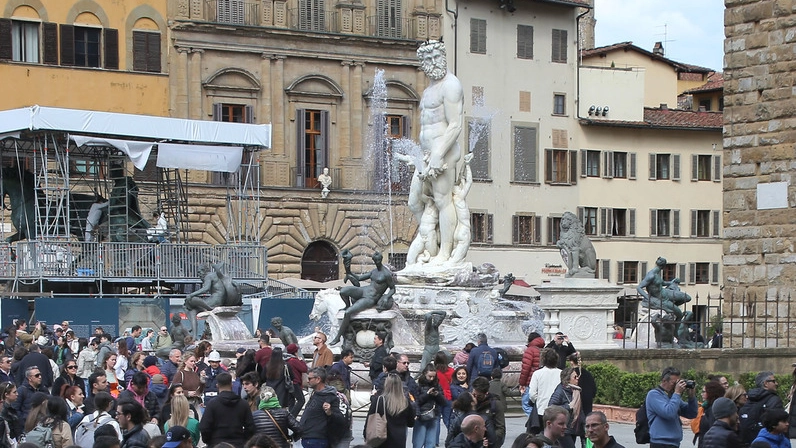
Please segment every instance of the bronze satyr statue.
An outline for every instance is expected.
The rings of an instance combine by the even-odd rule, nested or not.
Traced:
[[[228,307],[237,306],[242,306],[242,299],[239,288],[225,272],[225,266],[224,262],[211,265],[210,271],[205,276],[203,282],[203,286],[198,290],[187,295],[184,304],[190,316],[194,337],[197,337],[197,329],[196,316],[199,312],[206,311],[210,311],[214,308],[222,306]],[[207,299],[202,299],[197,296],[208,293]]]
[[[374,307],[381,312],[392,308],[394,302],[392,297],[396,290],[392,272],[382,264],[383,258],[381,253],[376,252],[371,256],[376,267],[368,273],[358,276],[347,271],[346,278],[356,279],[356,285],[359,281],[370,279],[370,284],[363,286],[345,286],[340,289],[340,295],[346,305],[345,313],[337,334],[330,344],[338,344],[340,339],[349,329],[351,317],[360,312]]]
[[[679,280],[676,278],[671,281],[664,281],[662,277],[662,269],[667,265],[667,260],[660,256],[656,261],[654,268],[648,272],[636,288],[638,293],[643,297],[642,306],[649,308],[651,310],[661,310],[673,314],[676,320],[682,320],[683,313],[679,306],[690,301],[691,297],[686,293],[680,290],[678,286]]]

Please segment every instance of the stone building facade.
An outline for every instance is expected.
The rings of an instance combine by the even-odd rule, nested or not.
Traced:
[[[734,335],[746,333],[749,346],[786,346],[794,333],[789,330],[790,297],[793,293],[796,274],[796,261],[793,238],[796,233],[796,218],[793,179],[796,169],[795,165],[796,121],[793,117],[796,104],[793,73],[795,68],[793,22],[796,17],[796,3],[788,1],[725,0],[724,145],[724,292],[726,297],[725,314],[735,320],[745,319],[747,323],[725,327],[725,341],[729,330]]]

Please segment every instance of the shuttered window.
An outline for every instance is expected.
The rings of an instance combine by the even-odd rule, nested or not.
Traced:
[[[487,120],[474,118],[468,120],[468,134],[467,139],[469,147],[473,154],[473,158],[470,164],[472,175],[474,180],[490,180],[490,150],[489,146],[490,132],[490,122]]]
[[[512,240],[513,244],[537,244],[541,242],[541,217],[532,215],[514,215],[512,218],[513,229],[512,234]]]
[[[538,154],[537,149],[537,129],[534,127],[520,126],[514,126],[513,133],[514,154],[513,161],[514,166],[513,173],[513,182],[528,182],[533,183],[538,182],[537,167]]]
[[[137,31],[133,31],[133,70],[138,71],[154,72],[157,73],[161,72],[161,34],[157,32]]]
[[[118,30],[108,28],[104,29],[98,28],[77,26],[62,24],[60,28],[60,44],[61,65],[84,67],[103,67],[109,69],[119,69]]]
[[[104,67],[107,69],[111,69],[118,70],[119,66],[119,61],[118,34],[118,30],[107,28],[103,30],[104,38]]]
[[[45,64],[56,65],[58,64],[58,25],[55,23],[44,23],[42,28],[43,34],[43,61]]]
[[[402,4],[401,0],[376,0],[377,20],[377,28],[376,32],[379,37],[384,37],[399,38],[404,37],[402,31]]]
[[[482,19],[470,18],[470,53],[486,54],[486,29],[487,21]]]
[[[552,55],[551,62],[567,63],[567,30],[553,29],[552,32]]]
[[[299,0],[299,26],[301,30],[310,31],[325,31],[325,4],[324,0]]]
[[[533,59],[533,27],[526,25],[517,25],[517,57],[521,59]]]
[[[493,216],[494,215],[482,212],[471,212],[471,239],[473,243],[493,243]]]

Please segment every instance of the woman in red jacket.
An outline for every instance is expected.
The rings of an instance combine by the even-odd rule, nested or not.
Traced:
[[[528,340],[527,347],[523,354],[521,373],[519,379],[520,392],[524,394],[524,393],[530,382],[534,371],[540,368],[540,354],[545,345],[544,339],[537,332],[533,332],[528,335]]]

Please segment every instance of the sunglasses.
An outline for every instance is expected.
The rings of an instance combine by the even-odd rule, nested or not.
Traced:
[[[75,369],[78,367],[75,365],[69,365],[71,366],[67,366],[66,369]]]
[[[39,373],[31,376],[34,376],[32,377],[40,378],[41,376],[41,374]]]
[[[400,364],[407,365],[411,364],[407,361],[403,361],[405,362],[400,362]]]

